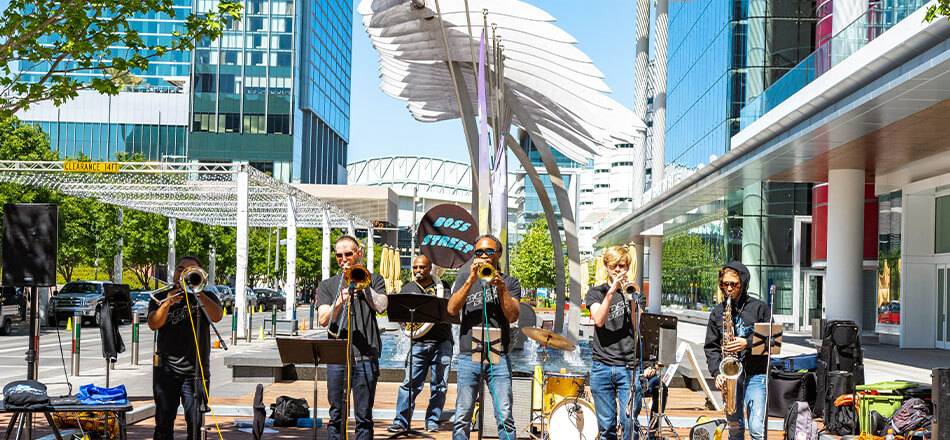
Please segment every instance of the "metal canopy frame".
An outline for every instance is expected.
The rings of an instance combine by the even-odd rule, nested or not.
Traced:
[[[236,227],[238,220],[238,175],[247,173],[248,227],[286,227],[288,220],[287,200],[293,198],[297,228],[324,228],[324,212],[328,215],[330,228],[369,228],[370,222],[283,182],[278,181],[244,163],[214,163],[118,162],[118,173],[65,172],[63,161],[0,161],[0,182],[10,182],[56,190],[72,196],[91,198],[110,204],[169,217],[211,225]]]
[[[175,264],[175,220],[180,219],[211,225],[236,227],[236,244],[235,311],[236,319],[245,325],[238,326],[237,339],[251,333],[246,310],[247,299],[248,227],[287,227],[286,302],[286,319],[293,319],[296,303],[296,228],[322,228],[324,240],[322,248],[324,279],[329,277],[329,231],[334,228],[345,229],[352,235],[357,228],[368,230],[368,269],[373,268],[373,228],[372,223],[290,185],[276,180],[244,163],[221,163],[111,162],[109,172],[68,172],[64,161],[0,161],[0,181],[60,191],[68,195],[93,199],[118,206],[161,215],[169,218],[169,265]]]

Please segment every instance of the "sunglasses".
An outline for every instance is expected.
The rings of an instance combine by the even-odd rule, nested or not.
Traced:
[[[729,288],[735,289],[739,288],[741,284],[737,282],[721,282],[720,281],[719,286],[724,289],[731,289]]]
[[[340,259],[343,258],[348,258],[353,256],[354,254],[354,252],[346,252],[344,253],[335,253],[336,258]]]
[[[492,248],[486,248],[484,249],[478,249],[474,250],[474,255],[477,257],[489,256],[489,257],[494,255],[496,253],[496,249]]]
[[[415,265],[417,266],[412,266],[412,269],[425,269],[429,267],[425,265]]]

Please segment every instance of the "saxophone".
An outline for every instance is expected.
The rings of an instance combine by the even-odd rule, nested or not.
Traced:
[[[733,415],[736,411],[736,390],[739,376],[743,373],[743,367],[741,362],[735,354],[726,352],[724,346],[735,338],[735,333],[734,324],[732,319],[731,300],[727,295],[723,313],[723,329],[722,348],[723,358],[719,366],[720,374],[724,375],[726,379],[722,390],[722,394],[726,415]]]

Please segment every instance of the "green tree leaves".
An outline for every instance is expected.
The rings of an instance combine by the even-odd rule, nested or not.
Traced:
[[[556,280],[553,245],[546,221],[542,218],[532,223],[523,239],[519,242],[510,261],[512,275],[520,281],[523,287],[530,288],[554,288]]]

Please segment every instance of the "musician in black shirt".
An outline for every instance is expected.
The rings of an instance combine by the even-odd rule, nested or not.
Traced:
[[[342,273],[320,282],[317,295],[320,326],[328,327],[328,332],[335,332],[337,336],[329,335],[335,339],[351,339],[353,363],[350,376],[353,396],[356,440],[372,440],[374,423],[372,414],[379,371],[379,360],[381,341],[376,315],[385,311],[388,305],[384,278],[377,274],[372,274],[370,287],[356,291],[345,283],[341,283]],[[330,419],[328,425],[328,440],[339,440],[343,437],[344,403],[347,398],[345,388],[347,373],[345,365],[327,365],[328,399],[330,403]],[[343,270],[361,263],[363,254],[362,249],[357,239],[346,234],[335,242],[335,256],[338,264]],[[344,315],[347,301],[351,303],[353,320],[352,325],[348,324]],[[352,328],[352,335],[347,334],[347,328]]]
[[[406,376],[399,389],[396,407],[396,414],[392,424],[388,429],[391,432],[402,432],[409,428],[415,405],[415,398],[421,391],[427,373],[431,368],[430,396],[425,419],[427,432],[437,432],[446,396],[448,378],[453,354],[453,341],[451,324],[446,323],[428,324],[428,329],[421,335],[417,333],[412,345],[412,353],[406,364]],[[412,262],[413,281],[404,285],[400,293],[426,294],[446,299],[451,293],[448,284],[431,276],[432,262],[424,255],[419,255]],[[410,378],[409,362],[411,362],[412,377]],[[422,330],[417,327],[416,332]]]

